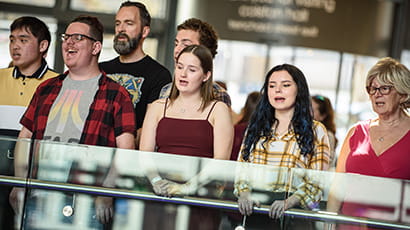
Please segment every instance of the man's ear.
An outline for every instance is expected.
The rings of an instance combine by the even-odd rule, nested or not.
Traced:
[[[150,27],[148,26],[144,26],[142,32],[142,38],[144,38],[148,37],[148,36],[150,32]]]
[[[42,40],[39,44],[39,51],[42,53],[46,51],[49,45],[49,42],[46,40]]]
[[[93,55],[97,55],[102,49],[102,43],[99,41],[97,41],[93,43],[93,49],[92,53]]]

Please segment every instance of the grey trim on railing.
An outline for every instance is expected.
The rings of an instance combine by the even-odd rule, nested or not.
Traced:
[[[51,182],[33,179],[27,179],[0,175],[0,184],[11,186],[26,187],[34,189],[40,189],[55,190],[67,192],[84,193],[99,196],[107,196],[134,199],[157,201],[177,204],[182,205],[190,205],[225,209],[238,210],[237,202],[212,200],[200,198],[186,197],[174,197],[170,198],[158,196],[152,193],[146,192],[140,192],[121,189],[72,184],[56,182]],[[398,229],[410,229],[410,226],[405,224],[377,220],[366,218],[347,216],[329,212],[321,211],[314,211],[299,209],[287,209],[284,214],[287,216],[291,216],[305,218],[309,218],[326,222],[333,223],[361,224]],[[269,214],[269,207],[255,207],[253,211],[260,213]]]

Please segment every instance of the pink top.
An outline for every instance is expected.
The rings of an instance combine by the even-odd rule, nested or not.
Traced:
[[[410,130],[399,140],[378,156],[376,154],[372,147],[369,132],[370,124],[370,120],[358,123],[353,134],[350,139],[350,147],[351,151],[346,160],[346,172],[351,173],[356,173],[366,175],[392,178],[408,180],[410,179],[410,169],[409,165],[410,161],[410,147],[408,146],[410,143]]]
[[[371,120],[359,122],[353,134],[350,139],[350,147],[351,151],[348,156],[346,162],[346,172],[351,173],[356,173],[365,175],[401,179],[410,180],[410,169],[409,165],[410,159],[410,148],[407,146],[410,142],[410,130],[399,140],[378,156],[376,154],[371,144],[369,131]],[[375,212],[378,216],[375,218],[386,219],[392,221],[398,221],[390,219],[396,210],[394,206],[364,203],[356,200],[347,199],[343,203],[341,212],[346,215],[358,217],[367,217],[374,218]],[[358,230],[363,229],[361,226],[357,226],[344,224],[339,224],[337,230]],[[357,184],[354,186],[348,186],[345,191],[353,196],[360,188]],[[376,228],[368,227],[365,229],[380,229]]]

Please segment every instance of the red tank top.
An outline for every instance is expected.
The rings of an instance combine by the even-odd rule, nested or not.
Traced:
[[[213,158],[213,142],[214,138],[213,133],[213,126],[209,123],[208,119],[217,101],[213,104],[205,120],[170,118],[166,116],[166,111],[168,100],[167,98],[164,108],[164,117],[159,121],[156,132],[156,136],[157,152],[168,153],[191,156]]]

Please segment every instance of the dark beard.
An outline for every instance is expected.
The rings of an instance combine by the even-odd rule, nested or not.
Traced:
[[[142,37],[142,33],[138,33],[140,34],[138,36],[131,39],[130,38],[127,34],[123,33],[118,33],[114,38],[114,43],[113,47],[118,54],[121,55],[127,55],[129,54],[137,48],[140,41]],[[118,41],[118,37],[120,36],[125,36],[127,39],[127,41]]]

